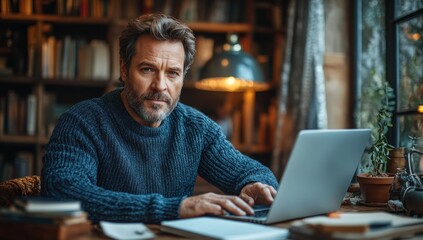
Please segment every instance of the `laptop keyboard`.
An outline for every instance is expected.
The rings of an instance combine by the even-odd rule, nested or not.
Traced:
[[[268,214],[269,210],[259,210],[261,211],[256,211],[253,216],[256,217],[260,218],[261,217],[266,217]]]
[[[269,212],[270,209],[267,207],[268,208],[261,207],[253,210],[255,210],[255,211],[253,215],[247,215],[248,217],[255,218],[262,218],[267,216]],[[237,216],[233,214],[228,212],[224,215],[231,216]]]

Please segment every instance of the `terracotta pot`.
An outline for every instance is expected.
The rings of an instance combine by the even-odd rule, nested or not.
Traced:
[[[369,177],[368,174],[357,174],[357,180],[360,186],[361,194],[365,203],[387,203],[390,198],[390,189],[394,178],[393,176],[383,177]]]

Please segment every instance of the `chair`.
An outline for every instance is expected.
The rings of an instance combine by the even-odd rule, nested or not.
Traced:
[[[15,198],[23,196],[36,196],[40,194],[40,176],[35,175],[33,176],[29,176],[18,178],[7,180],[0,183],[0,207],[8,207],[12,205]]]

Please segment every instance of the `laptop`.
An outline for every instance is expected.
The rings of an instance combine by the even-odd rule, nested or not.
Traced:
[[[302,130],[298,135],[285,169],[280,181],[276,196],[271,206],[266,208],[255,208],[255,214],[251,216],[237,216],[229,214],[220,217],[264,224],[270,224],[283,221],[328,213],[338,210],[346,193],[366,147],[370,142],[370,129],[344,129],[342,130]]]

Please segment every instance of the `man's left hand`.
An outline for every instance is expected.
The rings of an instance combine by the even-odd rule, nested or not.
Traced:
[[[256,183],[250,183],[243,187],[239,196],[241,198],[251,206],[255,205],[256,204],[265,204],[267,205],[272,203],[276,195],[276,191],[272,186],[258,182],[254,182]]]

